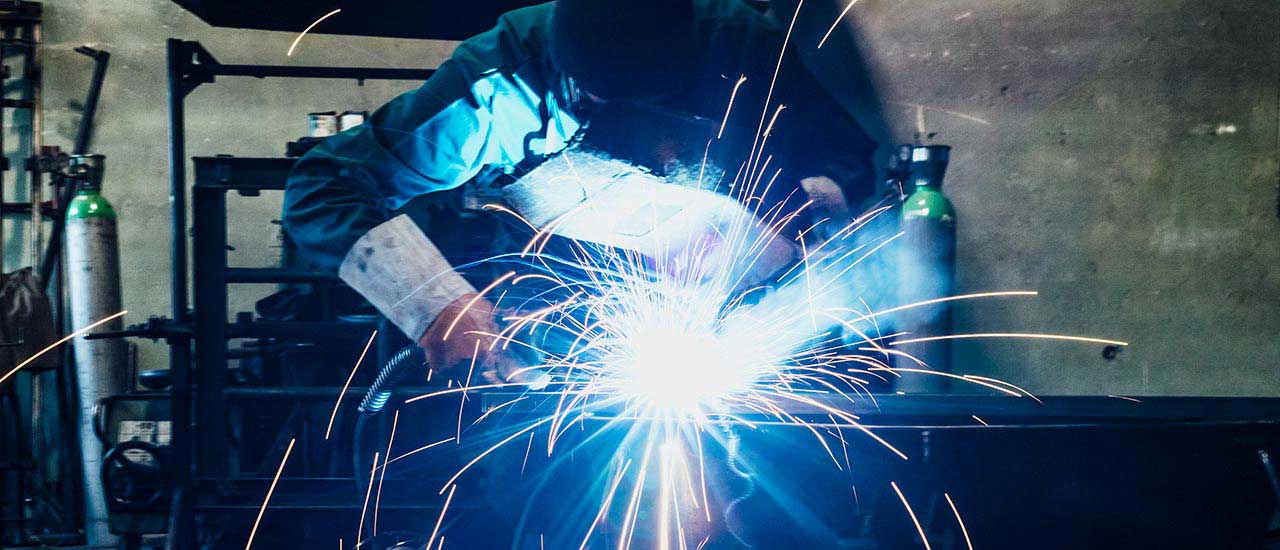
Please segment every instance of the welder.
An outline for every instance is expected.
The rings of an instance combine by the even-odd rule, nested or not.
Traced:
[[[646,118],[645,112],[679,112],[720,124],[721,140],[726,126],[750,128],[739,153],[745,157],[764,120],[784,104],[771,129],[769,171],[782,170],[778,189],[794,188],[816,204],[814,211],[841,211],[871,192],[872,139],[802,65],[793,44],[780,66],[786,27],[742,0],[561,0],[506,13],[494,28],[461,43],[452,56],[420,88],[402,95],[375,112],[368,123],[331,137],[300,159],[290,176],[285,199],[285,226],[304,253],[321,269],[334,271],[421,346],[434,369],[446,370],[469,364],[479,340],[478,370],[492,381],[522,367],[517,357],[491,350],[480,333],[498,333],[494,305],[460,274],[414,222],[396,211],[419,195],[459,188],[486,168],[516,173],[568,147],[602,113],[626,113],[612,131],[652,130],[663,125]],[[714,131],[695,147],[700,157],[707,139],[718,137]]]

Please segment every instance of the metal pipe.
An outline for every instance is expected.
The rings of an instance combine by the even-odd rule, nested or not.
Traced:
[[[86,154],[91,140],[93,123],[110,56],[108,52],[85,47],[78,47],[74,51],[89,56],[94,60],[95,64],[85,102],[84,110],[78,128],[72,152],[73,156]],[[53,221],[54,225],[39,268],[41,280],[47,293],[50,289],[53,277],[53,268],[57,265],[64,236],[67,207],[77,191],[69,180],[62,179]]]
[[[95,64],[84,106],[81,122],[78,128],[71,154],[86,154],[92,138],[93,122],[95,117],[101,91],[110,57],[109,52],[98,50],[81,45],[73,50],[94,59]]]
[[[224,64],[205,66],[208,73],[218,76],[243,76],[259,78],[316,78],[370,80],[425,80],[435,72],[430,69],[339,67],[307,66],[279,66]]]
[[[185,69],[190,60],[190,53],[180,40],[170,38],[167,42],[167,67],[169,114],[171,231],[172,235],[171,298],[172,317],[176,323],[183,323],[187,317],[187,272],[185,182],[184,101],[188,90],[184,81]],[[173,472],[175,488],[170,517],[170,537],[168,547],[172,550],[194,550],[196,546],[194,517],[191,499],[192,466],[190,417],[192,404],[190,374],[191,361],[190,340],[186,338],[170,339],[170,370],[172,378],[171,407],[172,423],[172,449],[175,467]]]
[[[47,292],[51,289],[53,271],[58,262],[64,238],[67,206],[73,198],[76,191],[74,181],[62,178],[56,178],[52,181],[62,181],[61,187],[57,187],[58,201],[55,210],[52,231],[39,267],[40,280]]]
[[[225,338],[260,338],[303,339],[312,340],[321,338],[328,339],[361,339],[361,331],[366,332],[376,327],[376,323],[335,322],[264,321],[256,320],[248,323],[234,323],[227,325],[221,334]]]
[[[5,127],[4,123],[3,108],[0,108],[0,273],[8,273],[4,268],[5,252],[4,218],[5,214],[4,191],[6,187],[6,177],[9,169],[7,156],[5,156],[4,141]],[[5,56],[6,47],[9,38],[7,30],[2,44],[0,42],[0,96],[2,96],[9,76],[8,70],[4,67],[2,62]]]
[[[172,290],[171,301],[173,318],[179,322],[187,317],[188,284],[187,278],[186,206],[185,137],[185,97],[189,91],[184,81],[186,69],[189,62],[190,51],[181,40],[168,39],[168,58],[170,129],[170,189],[172,242]]]
[[[31,101],[30,109],[32,154],[39,155],[43,147],[42,78],[42,68],[40,58],[40,45],[42,41],[41,22],[37,20],[31,24],[31,39],[34,46],[26,50],[27,54],[24,61],[24,76],[30,83],[28,87],[31,91],[31,96],[24,99]],[[29,201],[32,205],[31,248],[31,265],[36,265],[41,259],[40,253],[43,241],[43,217],[39,207],[43,200],[43,188],[39,171],[32,171],[31,176],[32,189]]]
[[[202,187],[197,181],[192,193],[194,305],[195,365],[196,388],[195,403],[195,433],[196,475],[226,475],[229,468],[227,461],[227,431],[223,391],[226,381],[226,339],[230,336],[226,322],[227,316],[226,270],[227,256],[226,194],[222,189]]]
[[[311,271],[291,269],[271,268],[228,268],[226,278],[228,283],[260,284],[279,283],[314,283],[318,282],[335,283],[340,281],[335,275]]]

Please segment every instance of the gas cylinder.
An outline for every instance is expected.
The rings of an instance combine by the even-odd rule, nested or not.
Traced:
[[[101,194],[104,159],[103,155],[77,155],[70,158],[68,170],[72,184],[78,185],[77,194],[68,206],[66,225],[66,266],[71,322],[74,328],[86,326],[121,310],[120,273],[116,214],[112,206]],[[101,477],[102,445],[93,427],[93,409],[100,399],[128,391],[132,378],[128,368],[126,343],[119,339],[86,339],[82,336],[75,340],[74,347],[80,410],[79,433],[83,457],[86,509],[86,534],[89,545],[112,544]],[[122,320],[117,319],[101,327],[99,331],[117,331],[122,329]]]
[[[917,145],[911,147],[908,169],[910,190],[902,205],[901,216],[902,243],[899,249],[899,275],[898,296],[900,305],[908,305],[953,295],[955,286],[956,213],[951,201],[942,193],[942,182],[949,159],[950,147],[942,145]],[[905,332],[902,339],[949,335],[952,330],[951,308],[948,302],[905,309],[897,315],[896,331]],[[925,363],[929,369],[942,372],[951,372],[951,346],[948,340],[903,345],[899,349]],[[896,390],[906,393],[938,393],[946,391],[948,379],[941,376],[906,374],[896,380]],[[908,366],[919,368],[912,360]]]

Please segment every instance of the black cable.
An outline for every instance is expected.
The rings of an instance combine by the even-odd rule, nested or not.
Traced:
[[[425,364],[424,353],[415,345],[410,345],[401,349],[385,362],[367,391],[358,408],[359,413],[353,428],[353,440],[352,453],[353,475],[360,494],[364,494],[366,489],[365,472],[371,471],[374,466],[370,461],[371,457],[361,451],[366,448],[364,435],[370,421],[377,419],[392,397],[394,389],[409,373]]]
[[[727,443],[726,461],[729,471],[743,483],[743,487],[738,494],[724,509],[722,516],[729,533],[743,548],[751,548],[755,547],[749,542],[751,538],[747,531],[748,527],[743,517],[737,513],[737,509],[758,491],[752,474],[743,468],[739,454],[741,441],[736,431],[730,426],[725,426],[723,430]]]
[[[374,381],[370,386],[360,404],[358,409],[363,416],[376,416],[383,410],[390,399],[395,386],[415,367],[423,365],[424,359],[423,354],[416,344],[404,347],[394,355],[383,365]]]

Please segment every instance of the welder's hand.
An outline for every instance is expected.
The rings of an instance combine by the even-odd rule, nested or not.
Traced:
[[[475,364],[472,383],[481,380],[490,383],[498,383],[521,380],[507,380],[526,367],[516,355],[503,350],[501,341],[493,345],[500,329],[495,319],[495,311],[492,303],[474,293],[468,293],[453,301],[439,314],[419,340],[418,344],[425,352],[428,365],[433,369],[461,379],[465,378],[474,356]]]
[[[712,249],[709,254],[711,265],[721,264],[721,269],[729,269],[731,275],[729,296],[733,297],[759,286],[766,286],[776,283],[770,278],[778,275],[801,258],[800,248],[795,242],[780,235],[771,236],[761,235],[758,246],[741,247],[741,250],[728,250],[728,246]]]
[[[850,220],[851,214],[843,190],[834,180],[828,177],[808,177],[799,181],[810,204],[808,209],[810,218],[826,220],[806,233],[804,239],[810,251],[840,232]],[[769,243],[753,253],[745,252],[754,261],[743,267],[739,283],[734,289],[734,295],[762,285],[770,285],[777,282],[769,278],[778,276],[803,259],[803,249],[798,243],[797,234],[785,235],[761,235],[760,241]]]

